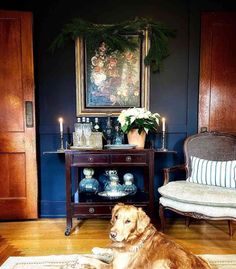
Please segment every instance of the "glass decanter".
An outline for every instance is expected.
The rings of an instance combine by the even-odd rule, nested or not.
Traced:
[[[119,192],[123,191],[123,187],[119,182],[119,178],[117,174],[112,174],[114,175],[110,175],[109,180],[105,187],[105,191],[114,192]]]
[[[123,179],[124,183],[123,186],[123,190],[128,193],[131,194],[135,194],[137,191],[137,187],[134,183],[134,178],[133,174],[129,173],[125,173],[127,174],[124,174]]]
[[[95,169],[89,168],[84,168],[83,171],[84,176],[85,174],[85,178],[82,179],[79,184],[79,190],[80,192],[97,193],[99,190],[99,183],[97,179],[93,178],[94,170]]]

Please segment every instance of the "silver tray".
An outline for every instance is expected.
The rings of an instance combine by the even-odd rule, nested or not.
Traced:
[[[115,191],[102,191],[104,192],[99,192],[98,195],[105,198],[113,199],[117,199],[128,195],[129,193],[122,191],[117,192]]]
[[[70,146],[70,149],[75,150],[87,150],[94,149],[94,147],[86,146]]]
[[[132,144],[122,144],[118,145],[114,144],[109,144],[111,145],[105,145],[104,147],[108,149],[132,149],[136,147],[136,145]]]

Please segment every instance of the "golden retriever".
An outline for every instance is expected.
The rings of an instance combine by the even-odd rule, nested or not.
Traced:
[[[110,238],[113,242],[110,249],[96,248],[93,249],[93,253],[105,257],[112,257],[109,263],[94,259],[90,259],[90,265],[98,269],[211,269],[210,265],[200,257],[196,256],[173,241],[169,239],[162,233],[158,232],[154,226],[150,223],[150,219],[142,209],[131,205],[126,205],[119,203],[113,208],[111,221],[112,227],[110,231]]]

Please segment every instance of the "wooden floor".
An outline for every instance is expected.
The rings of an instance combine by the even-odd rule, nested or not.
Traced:
[[[90,253],[93,246],[106,247],[110,243],[108,236],[110,225],[108,220],[95,219],[82,221],[73,220],[75,228],[72,234],[68,237],[64,236],[65,223],[65,219],[42,219],[37,221],[3,222],[0,223],[0,265],[10,256],[29,256],[42,255],[61,254]],[[196,254],[236,254],[236,223],[234,223],[234,235],[231,239],[228,234],[227,221],[213,221],[209,222],[193,220],[189,228],[185,227],[183,219],[173,221],[169,221],[167,228],[165,232],[168,236],[180,243]]]

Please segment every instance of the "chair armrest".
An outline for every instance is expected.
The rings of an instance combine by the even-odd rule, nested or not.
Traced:
[[[170,174],[175,172],[178,171],[187,171],[187,169],[186,164],[183,164],[174,166],[171,167],[162,169],[164,170],[164,181],[163,185],[165,185],[169,182],[170,178]]]

